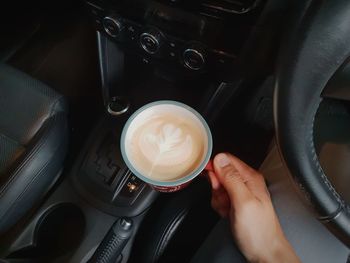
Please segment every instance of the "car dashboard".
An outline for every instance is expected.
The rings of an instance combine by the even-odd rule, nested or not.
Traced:
[[[166,67],[175,68],[191,74],[201,74],[209,71],[220,73],[229,68],[234,68],[237,56],[253,28],[263,5],[262,1],[252,0],[241,0],[237,1],[227,0],[201,0],[187,1],[165,0],[151,1],[141,0],[123,1],[101,0],[87,0],[87,6],[93,18],[96,30],[106,36],[115,43],[125,52],[138,55],[144,60],[151,61]]]

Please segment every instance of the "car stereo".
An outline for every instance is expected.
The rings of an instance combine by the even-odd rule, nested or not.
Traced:
[[[97,30],[105,34],[122,48],[127,51],[136,53],[148,59],[153,59],[170,64],[181,66],[191,71],[202,71],[209,67],[219,69],[235,63],[235,59],[249,34],[255,22],[259,8],[258,2],[253,0],[240,0],[236,1],[230,0],[195,0],[191,1],[169,0],[148,1],[144,0],[88,0],[87,4],[95,22]]]

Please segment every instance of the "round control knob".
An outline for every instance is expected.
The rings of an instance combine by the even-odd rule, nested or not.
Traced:
[[[108,17],[104,17],[102,23],[105,31],[109,36],[113,37],[117,37],[122,30],[123,28],[122,24],[119,19],[113,16],[106,16]]]
[[[154,54],[159,50],[161,43],[161,39],[162,37],[160,32],[155,30],[153,30],[151,31],[145,32],[140,35],[140,44],[143,50],[150,54]]]
[[[184,63],[186,67],[192,70],[198,70],[202,69],[205,64],[205,58],[203,52],[193,48],[189,48],[184,51],[183,56]]]

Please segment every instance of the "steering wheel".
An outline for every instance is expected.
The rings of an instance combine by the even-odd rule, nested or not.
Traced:
[[[329,81],[342,70],[346,69],[350,72],[349,67],[346,67],[350,54],[350,0],[338,0],[324,1],[314,0],[309,2],[302,11],[296,25],[291,29],[289,37],[281,50],[276,75],[274,105],[275,128],[280,152],[289,170],[292,177],[305,195],[306,199],[312,206],[316,212],[319,220],[327,226],[330,231],[350,248],[350,206],[341,194],[334,187],[322,168],[316,152],[314,140],[314,129],[315,117],[322,101],[335,95],[339,99],[350,101],[350,73],[347,78],[348,82],[336,90],[328,88]]]

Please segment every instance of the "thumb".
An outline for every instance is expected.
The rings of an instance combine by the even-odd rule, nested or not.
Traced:
[[[228,195],[233,206],[237,206],[250,199],[254,197],[245,184],[244,180],[240,173],[236,168],[233,161],[231,155],[224,153],[219,153],[214,159],[214,168],[218,179],[227,192]]]

